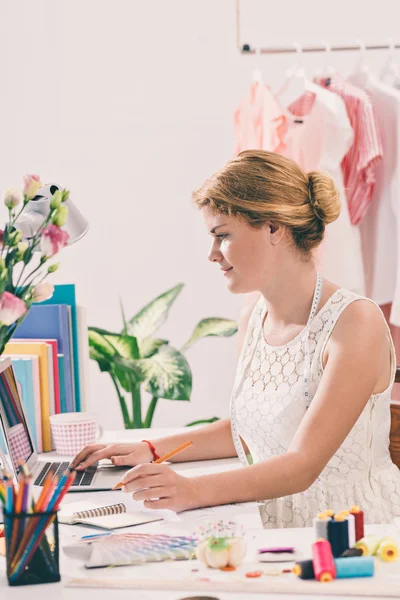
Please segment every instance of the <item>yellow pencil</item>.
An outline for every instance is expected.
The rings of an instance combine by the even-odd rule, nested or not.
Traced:
[[[168,453],[159,458],[160,459],[155,460],[153,464],[159,464],[164,462],[170,458],[183,451],[192,445],[193,444],[192,440],[184,443]],[[119,482],[111,489],[116,490],[120,489],[126,484],[123,482]]]

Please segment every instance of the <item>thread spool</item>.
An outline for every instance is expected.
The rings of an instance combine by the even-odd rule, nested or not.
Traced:
[[[363,553],[363,556],[371,556],[375,555],[382,540],[380,536],[375,535],[371,535],[361,539],[356,542],[355,547],[361,549]]]
[[[314,571],[313,562],[312,560],[303,560],[305,561],[300,561],[296,563],[292,570],[292,572],[300,578],[306,580],[315,579],[315,575]]]
[[[332,552],[334,557],[340,557],[343,552],[349,549],[349,541],[348,522],[343,515],[336,515],[328,524],[328,539],[330,543],[332,548]]]
[[[355,518],[354,514],[351,514],[348,510],[344,510],[340,512],[345,518],[348,522],[349,545],[349,548],[353,548],[355,545],[356,540],[355,527]]]
[[[355,519],[355,528],[356,542],[364,537],[364,514],[360,507],[356,505],[355,505],[351,507],[349,512],[354,515]]]
[[[392,538],[387,537],[382,539],[377,549],[376,554],[383,560],[387,562],[392,562],[397,560],[399,556],[399,550],[397,542]]]
[[[349,558],[338,558],[334,560],[336,571],[336,576],[337,578],[370,577],[374,575],[375,567],[375,560],[371,557],[351,557]]]
[[[327,582],[332,581],[335,577],[335,566],[331,546],[328,540],[321,539],[312,544],[312,553],[315,578],[321,582]]]
[[[363,556],[363,551],[361,548],[357,548],[353,547],[354,548],[350,548],[343,553],[342,554],[340,557],[340,558],[359,557]]]
[[[318,514],[314,521],[314,526],[316,539],[324,539],[328,540],[328,523],[332,519],[323,512]]]

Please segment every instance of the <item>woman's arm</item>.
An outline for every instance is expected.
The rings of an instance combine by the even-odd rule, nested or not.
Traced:
[[[390,375],[389,349],[386,328],[380,311],[371,302],[360,300],[351,304],[340,317],[327,345],[325,368],[317,392],[286,453],[242,469],[197,477],[189,479],[175,473],[163,465],[141,465],[125,474],[126,491],[134,491],[145,487],[149,489],[135,492],[134,497],[139,500],[148,500],[145,505],[152,508],[171,508],[177,511],[197,507],[215,505],[238,501],[250,501],[276,498],[304,491],[313,483],[348,435],[372,394],[383,390],[389,385]],[[160,500],[150,500],[156,497]]]
[[[386,329],[382,315],[378,308],[368,301],[359,300],[351,304],[340,317],[327,345],[326,364],[317,392],[292,441],[286,454],[266,460],[239,471],[201,477],[196,479],[197,493],[201,506],[211,503],[219,504],[235,501],[245,501],[276,498],[306,490],[316,479],[349,434],[372,394],[383,391],[390,383],[390,354]]]

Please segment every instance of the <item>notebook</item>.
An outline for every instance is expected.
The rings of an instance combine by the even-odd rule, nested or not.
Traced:
[[[58,522],[66,524],[81,524],[108,529],[114,529],[139,525],[155,521],[163,520],[161,516],[152,514],[128,513],[125,505],[121,503],[99,507],[95,504],[88,502],[81,501],[65,505],[61,509],[58,515]]]

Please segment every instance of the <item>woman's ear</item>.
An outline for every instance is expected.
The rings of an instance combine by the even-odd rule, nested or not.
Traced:
[[[285,232],[286,228],[278,223],[272,222],[270,222],[269,225],[271,237],[271,243],[274,244],[278,244],[285,236]]]

